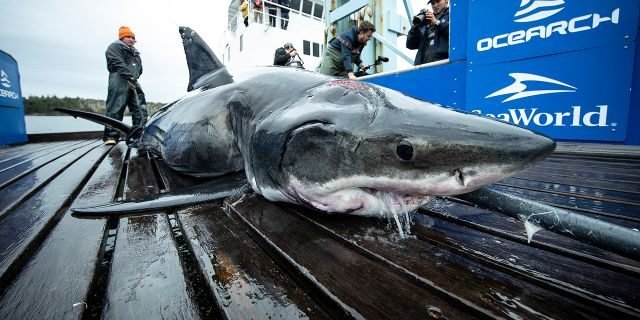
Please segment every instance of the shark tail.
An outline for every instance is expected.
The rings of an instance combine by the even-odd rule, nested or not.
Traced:
[[[233,78],[228,72],[226,68],[220,61],[203,39],[192,29],[188,27],[182,26],[178,28],[182,39],[190,77],[187,90],[190,91],[201,88],[212,88],[228,84],[233,83]]]
[[[78,117],[110,127],[120,132],[127,137],[127,141],[129,141],[129,137],[135,132],[137,127],[133,127],[115,119],[103,115],[90,112],[81,111],[62,108],[55,108],[54,110],[65,113],[74,117],[74,118],[78,118]]]

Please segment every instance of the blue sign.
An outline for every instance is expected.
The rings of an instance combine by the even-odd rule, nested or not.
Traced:
[[[441,104],[455,108],[462,109],[465,104],[465,77],[467,64],[464,62],[456,62],[427,68],[423,68],[367,79],[366,81],[399,91],[412,97],[431,102]]]
[[[470,66],[467,76],[467,111],[497,118],[526,127],[559,139],[580,140],[623,141],[626,137],[635,44],[602,47],[543,57],[491,65]]]
[[[635,0],[507,0],[487,1],[471,0],[469,9],[468,40],[468,60],[474,65],[516,60],[526,58],[616,44],[628,44],[634,43],[637,31],[640,1]]]
[[[27,141],[22,96],[20,86],[20,79],[17,62],[8,54],[0,50],[0,145],[19,143]]]
[[[0,106],[18,108],[23,106],[20,85],[20,78],[17,65],[11,56],[4,54],[0,52]]]

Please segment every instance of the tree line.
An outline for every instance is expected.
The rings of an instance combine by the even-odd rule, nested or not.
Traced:
[[[92,112],[102,114],[106,113],[106,107],[105,100],[97,99],[91,99],[76,97],[77,98],[65,97],[60,98],[54,95],[52,96],[35,96],[23,97],[23,99],[25,114],[32,115],[62,115],[58,112],[54,111],[55,108],[64,108]],[[150,115],[165,105],[164,103],[151,102],[146,105]]]

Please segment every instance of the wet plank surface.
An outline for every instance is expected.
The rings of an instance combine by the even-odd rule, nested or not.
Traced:
[[[438,198],[411,215],[410,233],[402,238],[393,220],[324,214],[294,205],[270,202],[250,192],[200,205],[121,217],[88,219],[74,216],[68,208],[96,205],[120,199],[137,199],[179,190],[205,182],[173,172],[158,160],[121,143],[113,147],[104,146],[96,139],[33,143],[0,149],[0,319],[69,318],[151,318],[224,319],[273,318],[296,319],[359,318],[382,319],[417,318],[480,319],[502,318],[521,319],[606,319],[640,318],[640,262],[543,230],[529,239],[522,222],[454,198]],[[605,146],[567,145],[534,168],[490,186],[495,189],[635,229],[640,229],[640,158],[634,148],[619,148],[607,154]],[[221,185],[239,177],[219,177]]]

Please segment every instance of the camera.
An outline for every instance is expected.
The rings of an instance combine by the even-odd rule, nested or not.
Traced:
[[[414,25],[416,25],[424,23],[426,16],[427,11],[426,9],[422,9],[416,16],[415,15],[412,21]]]

